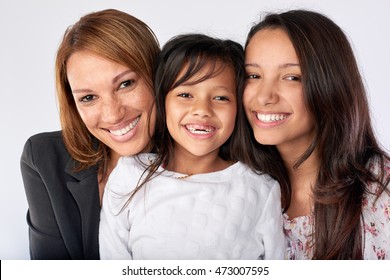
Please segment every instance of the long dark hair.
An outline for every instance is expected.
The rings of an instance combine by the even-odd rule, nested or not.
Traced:
[[[278,14],[269,14],[251,29],[247,38],[246,46],[257,32],[264,29],[281,29],[287,33],[294,47],[300,62],[305,103],[315,122],[315,137],[311,144],[294,165],[297,169],[315,150],[318,155],[319,163],[318,177],[312,189],[314,204],[314,213],[315,226],[313,235],[314,245],[314,259],[362,259],[362,230],[361,226],[362,200],[369,182],[378,182],[382,188],[380,194],[384,191],[389,180],[384,171],[384,163],[390,158],[380,147],[373,132],[365,88],[350,44],[344,32],[329,18],[319,13],[303,10],[293,10]],[[275,146],[265,146],[254,144],[258,146],[254,156],[244,158],[249,165],[271,174],[279,181],[282,189],[282,205],[287,211],[291,198],[291,189],[286,168],[281,165],[282,159]],[[374,159],[379,165],[380,174],[374,174],[367,164]],[[270,162],[266,162],[270,157],[274,159]]]
[[[219,74],[226,67],[231,67],[234,72],[236,80],[237,108],[237,114],[235,122],[235,128],[232,134],[226,142],[220,147],[219,156],[226,161],[237,161],[241,159],[242,155],[242,140],[246,135],[242,134],[241,130],[236,128],[243,127],[246,120],[244,110],[242,104],[242,98],[244,83],[244,51],[242,46],[238,43],[231,40],[224,40],[215,38],[202,34],[184,34],[172,38],[164,45],[157,61],[157,66],[154,85],[156,92],[156,120],[155,131],[153,139],[153,148],[157,153],[157,157],[151,165],[147,166],[146,172],[141,177],[135,189],[124,207],[125,207],[139,189],[155,175],[158,175],[157,170],[161,165],[166,166],[173,157],[174,140],[169,133],[166,123],[165,98],[168,93],[175,88],[188,81],[206,67],[208,71],[205,75],[190,83],[196,84],[215,76]],[[186,69],[186,72],[178,79],[182,69]]]

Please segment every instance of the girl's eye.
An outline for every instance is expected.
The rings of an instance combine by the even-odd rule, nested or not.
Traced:
[[[85,103],[93,101],[95,98],[96,100],[96,96],[92,95],[87,95],[79,99],[79,101]]]
[[[177,95],[177,96],[185,98],[190,98],[191,97],[189,93],[181,93]]]
[[[294,81],[299,81],[297,82],[301,81],[301,77],[300,76],[296,76],[292,75],[291,76],[287,76],[284,78],[285,80]]]
[[[217,96],[213,98],[215,99],[213,100],[222,101],[229,101],[230,99],[226,96]]]
[[[126,88],[132,85],[133,83],[134,85],[134,80],[127,80],[123,82],[122,82],[119,87],[120,89],[122,88]]]
[[[249,79],[260,79],[260,76],[256,74],[247,74],[246,78]]]

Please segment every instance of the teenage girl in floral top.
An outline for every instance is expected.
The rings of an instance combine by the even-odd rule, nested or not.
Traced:
[[[255,154],[247,153],[247,164],[273,175],[280,183],[282,190],[282,205],[284,209],[284,229],[289,245],[286,254],[287,259],[390,259],[390,160],[385,151],[381,149],[375,137],[371,124],[367,99],[364,87],[352,49],[343,31],[330,19],[316,12],[296,10],[278,14],[271,14],[251,29],[246,42],[246,62],[247,82],[243,100],[249,122],[253,130],[254,139],[248,149],[255,149]]]

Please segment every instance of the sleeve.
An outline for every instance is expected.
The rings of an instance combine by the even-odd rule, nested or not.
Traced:
[[[132,259],[132,255],[129,244],[129,240],[131,225],[129,218],[129,206],[126,202],[132,189],[131,187],[134,182],[131,178],[135,178],[136,173],[131,171],[133,161],[127,162],[125,163],[121,157],[111,174],[106,185],[103,197],[102,204],[99,233],[100,255],[101,259],[110,259],[117,260]]]
[[[275,181],[270,188],[269,196],[268,197],[259,222],[258,231],[262,237],[264,245],[265,252],[263,258],[267,260],[280,260],[285,259],[286,245],[286,241],[283,230],[283,220],[281,204],[281,196],[280,187],[277,181]]]
[[[383,259],[390,260],[390,182],[378,198],[377,193],[381,189],[377,183],[369,183],[369,189],[373,192],[366,194],[363,200],[363,217],[362,221],[363,225],[364,249],[364,259]]]
[[[70,257],[60,233],[56,219],[53,210],[51,198],[49,197],[46,186],[34,162],[32,143],[30,139],[25,143],[20,162],[20,167],[29,209],[27,213],[27,221],[29,228],[29,235],[30,255],[31,259],[69,259]]]

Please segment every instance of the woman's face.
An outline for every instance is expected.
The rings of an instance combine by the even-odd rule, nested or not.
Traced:
[[[259,143],[269,145],[276,145],[279,151],[305,151],[313,139],[314,131],[314,121],[306,106],[304,101],[301,68],[296,52],[287,34],[282,29],[263,29],[254,35],[247,46],[245,63],[247,76],[246,88],[244,92],[243,101],[247,117],[253,129],[255,138]]]
[[[116,157],[124,155],[134,155],[148,148],[150,140],[149,134],[154,130],[155,113],[154,106],[154,98],[151,90],[147,85],[143,78],[129,68],[89,52],[79,51],[71,55],[67,62],[67,76],[78,111],[89,132],[110,148],[113,152],[112,156]],[[149,115],[151,120],[149,127]]]

